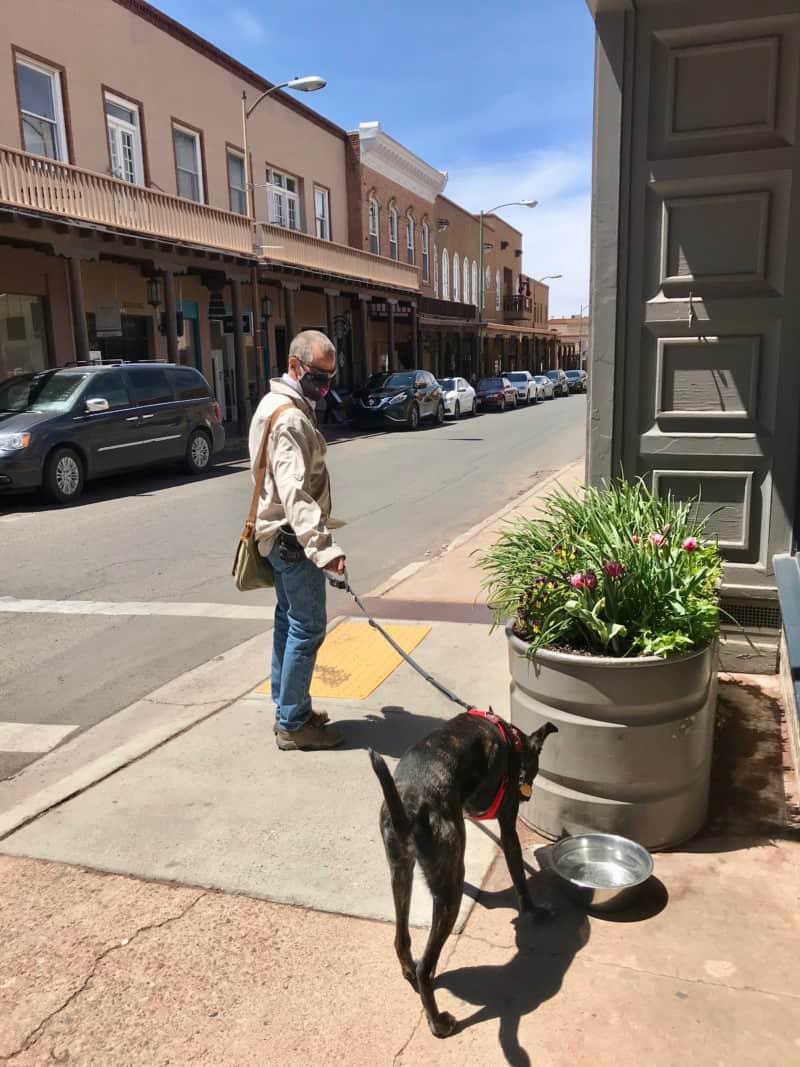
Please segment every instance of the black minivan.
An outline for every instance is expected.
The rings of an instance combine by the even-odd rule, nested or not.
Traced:
[[[0,383],[0,492],[41,488],[49,499],[58,504],[71,504],[79,497],[88,479],[171,461],[183,461],[190,473],[201,474],[209,469],[213,455],[224,447],[225,436],[219,407],[204,376],[191,367],[152,362],[133,363],[80,364],[11,377]]]

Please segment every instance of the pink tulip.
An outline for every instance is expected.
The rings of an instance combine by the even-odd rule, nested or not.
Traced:
[[[585,584],[586,588],[590,589],[594,589],[597,585],[597,578],[596,573],[592,570],[587,570],[584,576]]]
[[[682,546],[685,551],[690,552],[694,552],[698,547],[698,542],[697,538],[693,537],[687,537]]]
[[[638,544],[640,540],[639,536],[637,535],[632,535],[631,540],[633,544]]]
[[[576,573],[571,575],[569,580],[574,589],[582,589],[586,583],[586,576],[582,573]]]
[[[625,569],[624,565],[617,561],[606,561],[604,564],[604,570],[609,577],[613,579],[620,578],[625,573]]]
[[[663,545],[666,539],[664,535],[659,533],[654,533],[650,535],[649,541],[656,547],[659,547]]]

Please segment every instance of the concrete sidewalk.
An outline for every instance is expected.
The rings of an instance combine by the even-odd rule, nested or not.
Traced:
[[[613,921],[590,918],[563,899],[539,865],[545,843],[526,830],[523,839],[534,890],[558,902],[560,918],[547,929],[517,920],[507,871],[496,847],[493,823],[469,825],[467,882],[459,931],[446,945],[439,970],[439,1003],[462,1021],[457,1034],[442,1043],[431,1036],[393,954],[389,881],[376,824],[380,794],[363,749],[370,744],[392,760],[454,709],[403,664],[365,700],[325,703],[348,737],[344,749],[326,754],[277,753],[271,738],[271,709],[256,691],[258,651],[250,641],[235,663],[246,687],[228,678],[207,695],[202,675],[192,680],[195,716],[136,756],[102,766],[103,773],[60,798],[58,769],[39,768],[38,796],[54,801],[48,810],[0,841],[0,859],[0,1063],[122,1066],[135,1065],[405,1064],[622,1065],[786,1065],[800,1058],[800,907],[800,842],[782,778],[787,757],[776,682],[739,676],[722,681],[710,830],[686,849],[655,857],[656,878],[638,910]],[[413,653],[443,681],[481,705],[506,712],[508,684],[504,635],[472,620],[481,585],[470,555],[493,539],[499,523],[519,512],[534,513],[547,486],[540,486],[501,517],[481,526],[440,557],[381,593],[381,616],[428,623],[430,631]],[[416,885],[413,920],[422,927],[430,920],[428,891]],[[187,717],[193,711],[175,689],[156,705]],[[15,782],[15,811],[35,810],[23,783]],[[581,477],[577,465],[560,476],[568,486]],[[418,955],[426,931],[417,927],[413,945]]]

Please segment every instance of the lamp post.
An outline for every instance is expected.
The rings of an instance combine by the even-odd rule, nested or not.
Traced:
[[[588,309],[589,305],[587,304],[583,304],[580,306],[579,319],[578,347],[577,358],[578,358],[577,369],[583,370],[582,347],[582,322],[584,309]]]
[[[484,299],[485,293],[484,280],[484,219],[486,215],[491,215],[502,208],[514,206],[522,206],[534,209],[539,204],[537,200],[526,199],[501,204],[487,211],[480,210],[479,223],[479,296],[478,313],[479,317],[478,324],[478,368],[480,363],[482,348],[482,332],[484,312]]]
[[[260,94],[252,104],[248,106],[246,92],[242,91],[242,130],[245,176],[247,215],[251,222],[254,235],[256,223],[254,206],[253,185],[248,146],[247,129],[247,120],[266,97],[282,89],[288,88],[296,91],[311,92],[324,88],[327,84],[324,78],[317,76],[306,76],[287,81],[274,86]],[[256,355],[256,370],[259,389],[266,391],[266,383],[261,380],[264,375],[263,358],[263,344],[261,334],[261,323],[257,268],[253,266],[250,274],[253,327],[253,339]],[[242,377],[247,382],[246,372]]]
[[[556,274],[550,274],[538,279],[534,278],[534,330],[536,325],[535,318],[535,303],[536,301],[535,284],[542,284],[549,280],[553,280],[563,278],[562,274],[558,273]]]

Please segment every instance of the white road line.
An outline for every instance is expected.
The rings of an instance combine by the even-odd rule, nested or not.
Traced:
[[[3,596],[0,600],[0,613],[37,614],[99,615],[108,616],[141,616],[190,617],[258,621],[273,621],[274,608],[266,605],[256,605],[192,602],[182,603],[160,602],[110,602],[63,600],[26,599]]]
[[[79,728],[75,725],[56,725],[0,722],[0,752],[7,753],[11,752],[22,753],[47,753],[61,742],[66,736]]]

